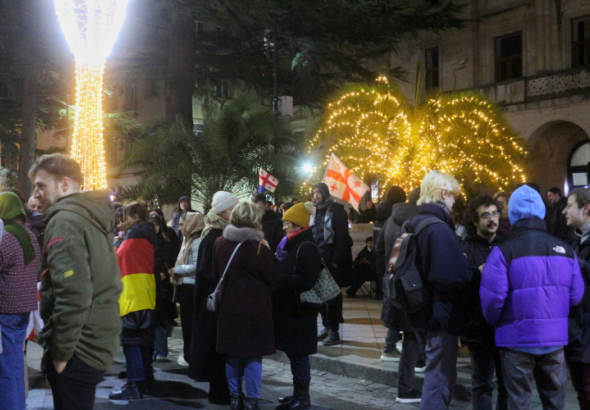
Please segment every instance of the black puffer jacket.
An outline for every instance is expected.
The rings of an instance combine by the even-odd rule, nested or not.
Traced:
[[[465,334],[460,338],[463,345],[478,345],[495,346],[495,328],[488,324],[483,315],[479,294],[479,290],[481,282],[481,274],[479,267],[485,263],[492,249],[505,239],[504,235],[498,231],[491,242],[477,234],[469,235],[461,245],[464,253],[467,257],[472,268],[473,277],[471,290],[469,292],[469,303],[470,307],[469,311],[473,313],[471,317],[469,327]]]
[[[582,244],[579,238],[574,245],[578,258],[585,287],[584,295],[581,303],[577,306],[570,308],[568,327],[568,344],[565,348],[566,361],[571,362],[590,363],[590,238],[586,238]]]
[[[417,214],[416,206],[406,203],[400,203],[393,205],[391,214],[383,226],[379,233],[376,244],[376,267],[378,280],[383,280],[384,272],[388,269],[389,261],[389,257],[396,240],[401,234],[402,224]],[[390,304],[388,299],[384,297],[381,320],[384,325],[389,328],[402,331],[408,328],[405,313],[395,308]]]
[[[278,245],[282,239],[284,235],[282,228],[283,223],[281,217],[277,213],[272,210],[266,209],[262,219],[262,230],[264,234],[265,238],[268,242],[272,253],[274,254]]]

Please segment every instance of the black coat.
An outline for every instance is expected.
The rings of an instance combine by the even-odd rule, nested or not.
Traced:
[[[319,251],[313,243],[313,237],[310,228],[290,238],[285,248],[288,253],[285,259],[280,262],[279,268],[284,277],[273,293],[273,314],[275,334],[275,344],[277,349],[283,351],[289,355],[300,356],[305,356],[317,353],[317,309],[302,306],[299,299],[299,293],[311,289],[317,281],[322,267]],[[299,249],[299,255],[296,262],[296,256]]]
[[[467,296],[470,289],[472,278],[471,268],[468,261],[459,245],[459,240],[454,230],[454,224],[448,212],[437,204],[427,204],[418,207],[418,214],[408,222],[411,232],[424,220],[431,217],[435,217],[441,220],[446,224],[434,224],[425,228],[417,237],[417,248],[418,255],[416,264],[422,275],[424,283],[432,289],[432,296],[428,305],[421,310],[413,314],[407,314],[408,322],[415,330],[442,331],[455,335],[460,335],[467,329],[468,319],[468,311]]]
[[[568,344],[565,348],[566,361],[571,362],[590,363],[590,238],[586,238],[582,244],[579,238],[574,245],[578,258],[585,287],[584,297],[579,305],[570,308],[570,312],[568,326]]]
[[[267,209],[264,214],[262,220],[262,230],[267,241],[270,247],[271,252],[274,254],[278,245],[282,239],[284,235],[283,228],[283,222],[280,215],[273,211]]]
[[[193,320],[193,331],[191,341],[190,360],[188,373],[189,377],[197,381],[213,381],[222,382],[226,379],[225,372],[226,356],[216,352],[217,330],[217,315],[207,310],[206,306],[207,298],[215,289],[217,283],[214,279],[213,272],[213,247],[216,239],[222,236],[222,229],[211,229],[202,240],[199,247],[195,283],[195,298]]]
[[[495,346],[495,330],[493,326],[489,325],[483,315],[479,293],[481,281],[481,273],[478,266],[484,265],[492,249],[506,238],[498,230],[492,242],[476,234],[470,235],[461,244],[464,253],[467,257],[472,268],[472,272],[473,276],[471,288],[469,292],[469,311],[472,312],[469,328],[461,338],[462,345],[478,345]]]
[[[567,197],[562,197],[558,202],[553,205],[551,213],[550,222],[548,230],[551,234],[557,237],[565,242],[570,245],[571,245],[576,241],[575,228],[567,226],[567,221],[563,212],[563,211],[567,205]]]
[[[161,231],[156,234],[156,240],[154,248],[154,273],[156,281],[156,321],[162,327],[166,328],[168,319],[173,319],[177,317],[176,306],[172,299],[174,290],[168,274],[168,270],[174,267],[180,248],[178,237],[172,228],[166,226],[165,237]],[[161,273],[166,273],[166,278],[162,280]]]
[[[352,250],[353,242],[350,236],[348,226],[348,218],[343,206],[335,202],[331,202],[329,206],[332,213],[332,226],[334,233],[333,243],[329,244],[323,243],[324,219],[327,210],[316,207],[316,213],[314,225],[312,228],[314,239],[318,245],[323,258],[334,279],[340,287],[351,286],[352,262]],[[317,241],[319,236],[322,240]]]

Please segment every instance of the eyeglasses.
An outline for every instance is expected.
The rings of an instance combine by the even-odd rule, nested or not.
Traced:
[[[488,220],[492,218],[499,218],[501,214],[500,212],[496,211],[492,213],[487,212],[479,215],[481,219]]]

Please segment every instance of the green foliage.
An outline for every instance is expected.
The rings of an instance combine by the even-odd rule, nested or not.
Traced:
[[[258,169],[262,167],[280,180],[275,196],[288,196],[294,191],[296,163],[299,157],[301,143],[296,141],[284,122],[268,112],[252,111],[249,100],[242,98],[226,104],[205,120],[203,133],[195,135],[185,130],[181,124],[162,122],[151,124],[143,135],[135,137],[133,147],[125,161],[125,167],[143,167],[142,181],[127,193],[137,197],[152,198],[155,193],[159,196],[161,203],[174,203],[181,196],[192,192],[193,200],[206,206],[210,205],[214,193],[222,190],[245,196],[256,191],[258,184]]]

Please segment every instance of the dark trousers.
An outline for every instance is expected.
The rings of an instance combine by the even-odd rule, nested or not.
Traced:
[[[320,310],[323,326],[329,330],[334,331],[339,331],[339,324],[341,320],[343,311],[343,297],[341,292],[337,297],[331,300],[324,305]]]
[[[179,312],[180,316],[183,339],[184,344],[183,349],[184,359],[186,362],[190,362],[190,351],[193,321],[194,302],[195,294],[195,285],[186,285],[184,284],[177,287],[177,300],[180,306]]]
[[[103,380],[103,376],[101,372],[91,367],[75,356],[73,356],[68,362],[65,368],[61,374],[57,374],[51,359],[47,362],[47,377],[52,390],[54,406],[54,410],[92,410],[94,406],[96,385]]]
[[[534,355],[505,348],[499,348],[505,384],[508,396],[508,409],[513,410],[528,409],[532,408],[532,392],[535,382],[544,410],[563,410],[565,403],[567,376],[563,347],[552,353],[541,355]]]
[[[402,345],[402,351],[399,364],[398,381],[398,393],[411,393],[415,388],[415,368],[420,358],[423,358],[425,354],[425,348],[424,344],[425,338],[423,334],[419,340],[415,332],[409,331],[404,331],[404,335]]]
[[[127,376],[128,381],[135,382],[141,381],[145,381],[145,377],[142,353],[142,348],[139,346],[123,346],[123,352],[125,356],[126,360]]]
[[[568,362],[572,383],[577,393],[577,398],[581,409],[590,409],[590,364],[586,363]]]
[[[394,351],[396,347],[397,342],[402,338],[401,334],[399,330],[388,329],[387,332],[385,340],[384,353],[390,353]]]
[[[422,392],[422,398],[420,408],[422,410],[448,410],[452,399],[452,395],[456,382],[457,375],[456,364],[458,352],[458,337],[445,332],[430,332],[425,335],[418,333],[416,335],[420,343],[425,344],[426,359],[426,367]],[[425,343],[422,340],[425,337]]]
[[[288,355],[289,359],[294,383],[304,384],[306,385],[310,383],[311,377],[310,373],[311,371],[309,356]]]
[[[471,389],[472,407],[475,410],[492,410],[492,393],[494,388],[493,377],[495,371],[498,383],[498,398],[496,406],[497,410],[507,410],[507,394],[503,379],[500,355],[498,350],[495,346],[483,345],[471,345],[469,350],[472,367]]]
[[[2,348],[0,355],[0,408],[22,410],[26,408],[25,397],[25,383],[24,378],[25,374],[23,348],[28,322],[29,324],[30,312],[18,314],[0,314],[1,336],[0,344]]]

